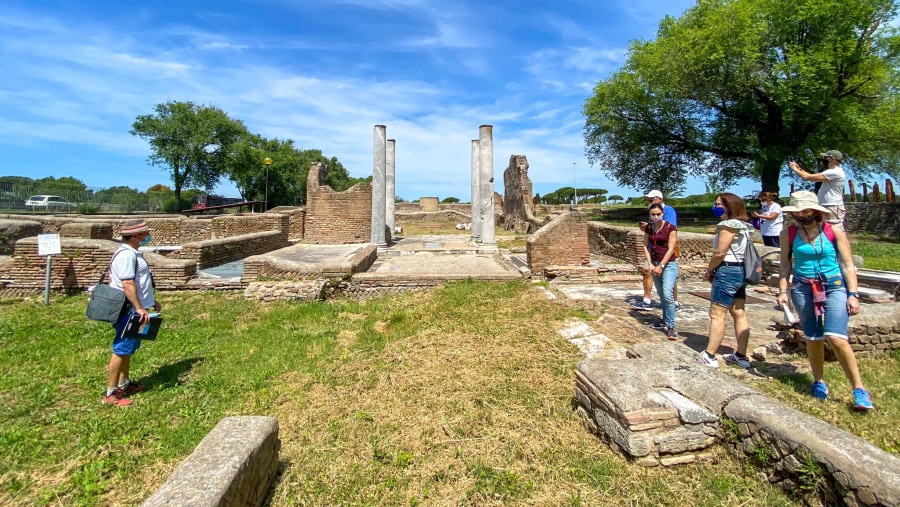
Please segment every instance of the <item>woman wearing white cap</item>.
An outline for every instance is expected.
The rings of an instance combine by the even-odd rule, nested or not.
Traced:
[[[828,342],[853,389],[854,405],[858,410],[865,411],[873,408],[869,393],[863,387],[855,355],[848,341],[849,316],[858,314],[860,308],[856,272],[852,261],[850,243],[841,227],[833,227],[825,221],[830,211],[819,204],[817,196],[808,190],[792,193],[789,205],[782,209],[798,223],[781,232],[781,253],[778,303],[784,307],[788,304],[788,282],[793,273],[790,296],[798,313],[807,344],[807,352],[813,376],[812,395],[818,399],[828,399],[828,389],[823,380],[824,368],[824,342]]]

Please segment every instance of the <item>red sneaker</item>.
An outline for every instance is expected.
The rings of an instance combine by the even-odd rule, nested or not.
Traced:
[[[135,382],[129,382],[123,390],[123,395],[126,397],[130,396],[130,395],[146,391],[147,387],[143,385],[139,384]]]
[[[107,404],[123,407],[124,406],[128,406],[132,404],[132,400],[127,399],[122,389],[117,388],[111,395],[105,395],[102,399],[102,403]]]

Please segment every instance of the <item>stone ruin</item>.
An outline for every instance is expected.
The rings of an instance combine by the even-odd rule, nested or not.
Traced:
[[[538,230],[545,223],[535,217],[533,199],[532,184],[528,174],[529,165],[525,155],[512,155],[507,168],[504,172],[504,187],[505,195],[502,201],[503,209],[500,220],[502,228],[508,231],[514,231],[519,234],[529,234]]]

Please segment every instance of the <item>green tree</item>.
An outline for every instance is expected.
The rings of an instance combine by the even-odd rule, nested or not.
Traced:
[[[455,197],[447,197],[440,202],[443,203],[459,203],[460,201],[460,199]]]
[[[609,202],[612,203],[618,202],[623,200],[623,197],[619,195],[616,194],[614,195],[609,196]]]
[[[741,176],[759,177],[763,190],[778,191],[778,180],[790,156],[797,156],[811,168],[818,153],[834,147],[851,155],[850,163],[857,172],[886,171],[897,174],[900,167],[900,107],[898,69],[900,35],[888,22],[897,14],[897,0],[701,0],[679,18],[667,17],[661,21],[656,40],[632,42],[625,66],[608,79],[600,82],[584,105],[586,150],[590,161],[608,163],[600,168],[621,184],[645,191],[657,187],[667,195],[682,189],[687,175],[717,174],[726,188]]]
[[[182,189],[188,186],[199,186],[209,191],[225,173],[227,164],[234,144],[250,134],[241,121],[232,119],[220,109],[214,106],[197,105],[191,102],[172,101],[156,105],[154,114],[137,116],[129,133],[148,141],[153,152],[148,158],[149,164],[164,166],[170,171],[174,189],[176,203],[180,203]]]
[[[244,199],[262,201],[267,199],[270,207],[282,205],[304,205],[306,201],[306,187],[309,168],[313,162],[323,162],[328,168],[325,183],[337,191],[344,191],[360,180],[349,176],[348,172],[336,157],[327,158],[320,150],[304,150],[296,148],[292,140],[267,139],[258,135],[249,135],[232,146],[226,172],[229,179],[234,182]],[[264,163],[264,158],[270,158],[272,162],[267,168]],[[265,191],[268,180],[268,193]]]

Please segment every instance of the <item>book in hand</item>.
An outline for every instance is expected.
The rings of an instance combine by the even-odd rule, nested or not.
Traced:
[[[123,337],[130,338],[138,338],[144,340],[155,340],[163,319],[156,313],[151,313],[149,321],[142,325],[140,322],[140,315],[136,314],[131,315],[126,325],[123,333]]]

